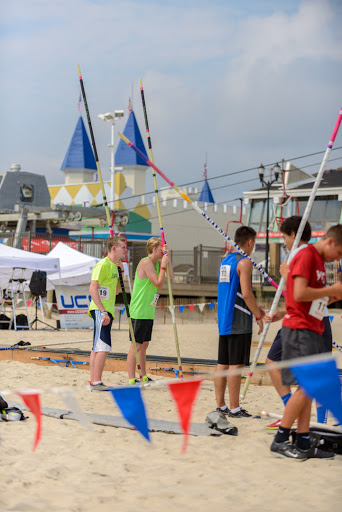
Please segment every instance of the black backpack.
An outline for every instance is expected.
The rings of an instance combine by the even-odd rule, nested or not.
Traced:
[[[336,454],[342,454],[342,431],[341,433],[330,431],[329,429],[319,428],[310,428],[310,440],[313,446],[314,446],[328,452],[332,452]]]
[[[313,446],[319,448],[324,451],[328,452],[332,452],[336,454],[342,454],[342,432],[335,432],[324,427],[320,428],[314,427],[316,428],[310,428],[310,441]],[[292,440],[295,444],[296,435],[296,431],[291,431]]]
[[[1,395],[0,396],[0,411],[8,407],[8,403],[3,399]]]

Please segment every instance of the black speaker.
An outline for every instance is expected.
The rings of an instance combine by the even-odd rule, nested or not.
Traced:
[[[31,290],[32,295],[39,296],[40,296],[46,293],[46,273],[44,272],[38,271],[34,271],[32,274],[29,286],[30,292]]]

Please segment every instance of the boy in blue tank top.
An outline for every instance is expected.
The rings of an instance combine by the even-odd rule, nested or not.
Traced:
[[[226,370],[239,368],[249,365],[250,350],[252,335],[252,315],[255,315],[259,328],[259,335],[263,329],[263,322],[264,310],[257,305],[252,289],[251,281],[252,273],[252,262],[246,257],[237,252],[232,252],[221,262],[218,279],[218,317],[219,341],[217,373]],[[241,381],[241,375],[231,375],[227,377],[215,377],[215,390],[217,406],[217,410],[230,417],[237,418],[252,416],[239,406],[239,400]],[[254,248],[256,233],[251,227],[243,226],[236,231],[234,239],[235,242],[249,257]],[[227,382],[230,402],[230,410],[226,405],[224,396]]]

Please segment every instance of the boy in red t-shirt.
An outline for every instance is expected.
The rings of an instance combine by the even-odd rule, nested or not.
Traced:
[[[323,348],[322,334],[324,329],[323,315],[326,306],[342,297],[342,282],[325,288],[326,280],[324,263],[342,259],[342,225],[338,225],[329,229],[324,237],[314,244],[303,249],[296,254],[290,263],[286,289],[286,308],[287,312],[284,318],[282,330],[282,359],[287,360],[321,353]],[[309,458],[333,458],[334,454],[312,447],[310,443],[309,428],[311,409],[311,400],[307,396],[302,388],[298,388],[287,403],[281,423],[271,447],[271,452],[277,457],[287,457],[299,460],[305,460]],[[282,384],[287,385],[297,385],[296,381],[291,371],[287,368],[282,370]],[[290,429],[297,418],[297,424],[296,447],[289,442]]]

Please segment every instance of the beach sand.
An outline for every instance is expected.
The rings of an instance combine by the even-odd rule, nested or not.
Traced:
[[[31,451],[37,423],[31,413],[27,413],[29,420],[22,422],[0,422],[0,509],[6,511],[44,511],[101,512],[118,511],[129,512],[144,509],[150,512],[189,510],[203,511],[226,509],[242,512],[253,511],[333,511],[341,508],[342,494],[341,478],[342,470],[342,456],[338,456],[332,461],[310,460],[303,462],[273,458],[269,449],[275,432],[266,431],[265,426],[274,420],[267,418],[236,419],[234,423],[239,429],[239,436],[203,437],[190,436],[187,452],[181,456],[183,436],[163,433],[151,433],[151,445],[137,432],[132,430],[94,425],[93,433],[75,421],[56,419],[43,416],[42,437],[36,451]],[[121,416],[109,393],[90,392],[87,388],[89,370],[27,364],[11,361],[0,361],[0,390],[42,389],[41,402],[43,407],[67,409],[59,395],[48,391],[55,387],[67,387],[72,389],[79,404],[84,412]],[[216,359],[217,345],[217,326],[213,323],[177,325],[182,357]],[[34,331],[1,331],[0,346],[5,347],[21,340],[47,345],[67,341],[90,340],[92,336],[91,330],[53,331],[38,330]],[[143,392],[148,418],[178,421],[176,408],[167,387],[148,387]],[[242,406],[255,415],[262,409],[281,414],[282,405],[273,387],[251,385]],[[171,324],[156,324],[149,354],[175,356],[173,332]],[[193,410],[192,422],[204,422],[207,414],[216,408],[213,381],[204,380]],[[119,329],[114,324],[113,337],[113,351],[126,352],[128,347],[128,327],[123,321]],[[113,386],[127,384],[127,373],[104,372],[103,381]],[[342,324],[341,311],[331,313],[336,315],[332,324],[335,341],[342,345],[341,330]],[[18,394],[5,395],[7,402],[22,402]],[[91,341],[69,346],[90,350]],[[270,342],[278,326],[272,324],[268,337]],[[259,361],[263,361],[268,349],[264,347]],[[254,332],[253,342],[259,338]],[[314,408],[312,418],[316,420]]]

